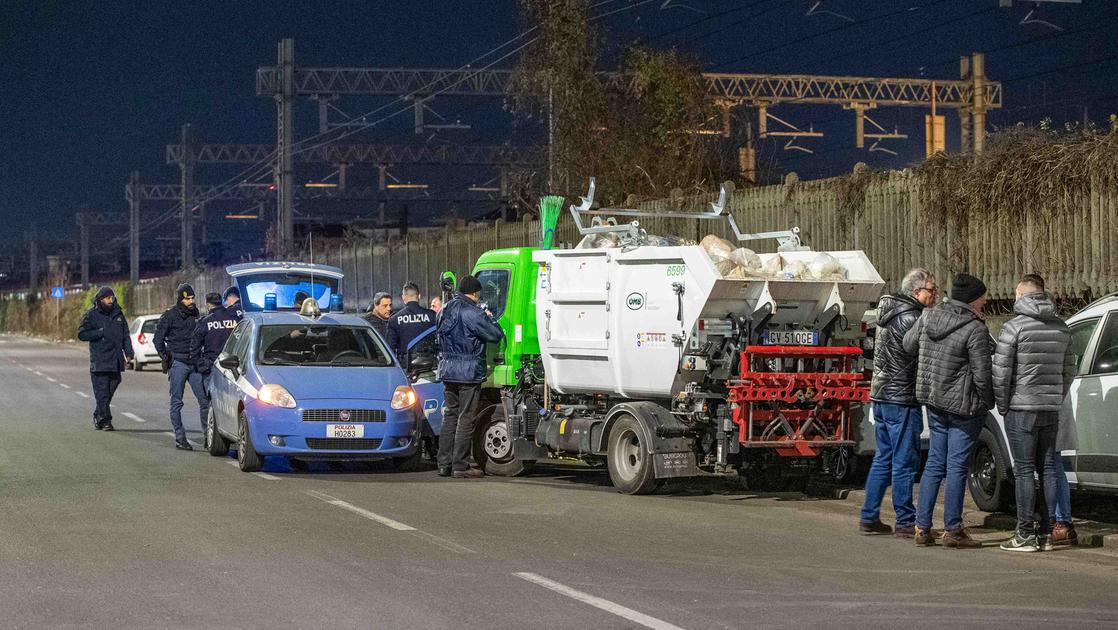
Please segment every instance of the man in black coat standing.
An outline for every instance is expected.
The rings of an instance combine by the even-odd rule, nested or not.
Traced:
[[[221,294],[211,293],[207,295],[207,303],[211,310],[197,322],[192,338],[190,354],[192,359],[195,363],[197,370],[205,376],[209,374],[215,361],[221,352],[228,338],[239,321],[229,307],[223,306]]]
[[[183,283],[176,288],[176,304],[163,313],[158,323],[154,340],[154,345],[162,360],[163,372],[168,374],[170,394],[170,418],[174,431],[176,449],[189,451],[193,450],[186,436],[181,417],[184,390],[188,381],[199,405],[201,425],[205,430],[209,406],[209,402],[204,385],[204,377],[198,370],[190,354],[190,347],[199,312],[194,304],[195,292],[189,284]]]
[[[235,286],[231,286],[226,288],[222,296],[225,309],[234,320],[239,323],[243,318],[244,312],[241,303],[241,297],[239,289]]]
[[[91,380],[96,403],[94,414],[94,427],[98,430],[113,431],[111,411],[111,400],[122,379],[121,372],[134,361],[134,354],[126,320],[111,288],[103,285],[95,295],[92,308],[85,313],[78,332],[78,339],[89,343]]]

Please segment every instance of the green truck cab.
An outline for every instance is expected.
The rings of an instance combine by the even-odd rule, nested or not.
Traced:
[[[473,455],[476,462],[489,474],[512,476],[527,472],[535,460],[548,457],[547,450],[526,439],[518,421],[524,416],[511,408],[520,397],[514,394],[519,387],[531,387],[535,381],[522,378],[526,370],[531,370],[540,354],[536,321],[536,295],[539,265],[532,261],[532,254],[537,248],[526,247],[492,250],[483,253],[474,265],[473,274],[482,285],[482,302],[493,314],[505,335],[501,342],[489,345],[487,356],[489,375],[482,388],[482,400],[474,433]],[[511,415],[518,424],[510,430],[508,419]]]

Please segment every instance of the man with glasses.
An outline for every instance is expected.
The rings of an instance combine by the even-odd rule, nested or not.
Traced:
[[[917,365],[916,358],[906,353],[903,346],[904,336],[918,320],[924,308],[932,306],[938,294],[935,278],[926,268],[915,268],[906,275],[897,294],[884,296],[879,302],[874,353],[873,379],[871,385],[871,397],[875,429],[876,451],[866,484],[866,495],[860,518],[859,531],[868,535],[893,533],[897,537],[910,538],[914,536],[915,509],[913,503],[913,483],[919,460],[920,433],[923,425],[921,408],[916,399],[915,385]],[[896,517],[894,529],[880,521],[880,510],[885,491],[891,484],[893,489],[893,505]]]

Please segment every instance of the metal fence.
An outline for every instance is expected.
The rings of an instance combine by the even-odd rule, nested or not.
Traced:
[[[967,271],[984,279],[993,299],[1012,299],[1017,278],[1030,271],[1044,275],[1059,298],[1079,298],[1118,291],[1118,191],[1114,182],[1093,182],[1090,190],[1068,198],[1066,208],[1031,208],[1023,225],[971,216],[967,229],[934,222],[921,205],[920,177],[910,171],[887,173],[869,180],[860,203],[841,203],[838,179],[805,181],[741,190],[732,195],[729,205],[742,231],[764,231],[799,226],[803,241],[816,250],[863,249],[892,290],[912,266],[928,266],[945,286],[954,272]],[[346,310],[365,309],[376,291],[388,291],[396,297],[405,281],[417,282],[426,296],[435,294],[443,270],[468,273],[479,255],[489,249],[535,245],[541,232],[538,221],[500,222],[441,230],[424,230],[421,234],[379,242],[358,239],[315,249],[314,262],[338,266],[346,273]],[[132,292],[133,314],[155,313],[171,305],[177,282],[190,281],[198,294],[221,290],[232,282],[221,268],[141,282]],[[708,233],[730,237],[725,223],[653,217],[640,223],[650,233],[699,240]],[[563,214],[557,227],[557,240],[568,247],[580,239],[569,215]],[[683,199],[683,208],[698,210],[714,199],[713,195]],[[761,252],[772,251],[776,243],[756,242],[749,246]],[[642,204],[645,208],[666,210],[673,204],[664,201]],[[308,252],[294,257],[299,260],[312,260]]]
[[[983,278],[993,299],[1013,299],[1016,282],[1024,273],[1037,272],[1047,277],[1052,291],[1064,299],[1118,292],[1118,191],[1113,183],[1097,182],[1068,207],[1056,209],[1032,208],[1022,224],[1010,224],[1009,220],[970,217],[966,229],[935,221],[921,206],[920,176],[906,170],[875,177],[865,187],[863,201],[841,203],[837,179],[806,181],[743,190],[732,194],[729,205],[742,231],[764,231],[799,226],[803,241],[816,250],[863,249],[892,290],[913,266],[927,266],[946,286],[953,274],[963,270]],[[443,269],[466,274],[480,254],[489,249],[537,244],[541,230],[537,221],[509,223],[499,221],[492,225],[476,225],[413,239],[391,239],[386,244],[356,241],[328,249],[315,261],[340,266],[346,273],[349,306],[366,305],[377,290],[397,294],[404,281],[416,281],[427,295],[436,290]],[[725,222],[652,218],[640,222],[649,233],[699,240],[708,233],[731,236]],[[557,230],[559,241],[570,246],[579,238],[570,216],[563,214]],[[683,208],[701,210],[714,196],[685,198]],[[776,243],[756,242],[749,245],[758,251],[772,251]],[[642,204],[647,209],[669,209],[669,201]]]

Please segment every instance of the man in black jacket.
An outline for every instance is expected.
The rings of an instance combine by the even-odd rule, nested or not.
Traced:
[[[396,355],[405,371],[409,370],[410,356],[424,354],[435,356],[436,350],[435,328],[436,320],[435,312],[422,306],[420,302],[421,295],[418,286],[411,281],[403,286],[401,297],[406,306],[390,316],[386,328],[386,341],[392,352]]]
[[[981,543],[969,537],[963,525],[962,513],[969,457],[979,436],[986,413],[994,407],[991,364],[993,346],[982,310],[986,302],[987,289],[982,280],[961,272],[953,280],[950,299],[926,310],[904,337],[904,351],[917,356],[916,399],[926,405],[930,432],[928,457],[921,478],[921,486],[917,506],[915,544],[922,547],[935,544],[931,523],[940,486],[944,484],[944,546],[954,548],[978,548]]]
[[[199,313],[194,303],[195,292],[189,284],[183,283],[176,288],[176,304],[163,313],[158,323],[154,340],[154,345],[162,360],[163,371],[169,375],[170,403],[170,418],[175,434],[176,449],[189,451],[193,450],[186,436],[181,417],[184,390],[188,381],[199,405],[201,425],[204,431],[208,415],[209,401],[205,390],[203,375],[198,371],[190,353],[190,346]]]
[[[236,286],[231,286],[226,288],[222,296],[225,309],[234,320],[239,323],[243,318],[244,312],[241,303],[241,298],[239,290]]]
[[[113,290],[107,286],[102,286],[93,299],[93,307],[86,312],[80,325],[78,339],[89,343],[90,369],[96,405],[94,413],[94,427],[98,430],[113,431],[111,408],[112,398],[121,381],[121,372],[134,361],[134,354],[125,317],[115,298]]]
[[[209,312],[198,321],[193,332],[190,355],[200,373],[207,376],[238,321],[228,308],[222,305],[222,296],[216,293],[209,293],[207,297],[207,304],[211,307]]]
[[[897,294],[884,296],[879,303],[877,320],[871,393],[876,445],[874,460],[866,481],[866,495],[859,526],[863,534],[887,534],[892,532],[899,537],[911,538],[914,534],[915,508],[913,504],[913,484],[919,460],[920,435],[923,427],[923,416],[915,393],[916,358],[906,353],[903,346],[904,336],[918,320],[924,308],[934,305],[938,292],[934,276],[927,269],[915,268],[906,275]],[[885,491],[891,484],[893,491],[893,504],[896,518],[895,531],[880,521],[880,509]]]
[[[379,292],[374,295],[373,301],[371,302],[367,312],[360,316],[364,319],[372,325],[372,326],[383,339],[387,334],[387,325],[392,312],[392,298],[387,292]]]

